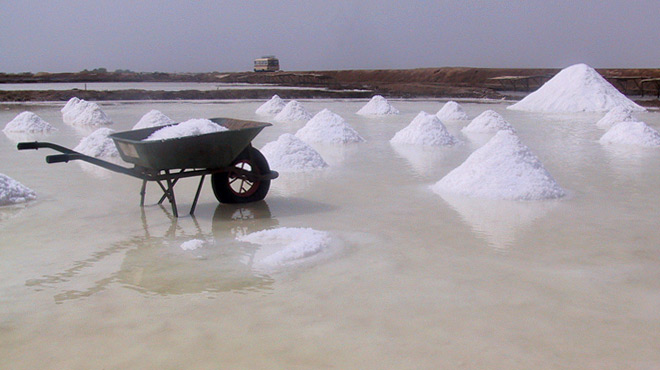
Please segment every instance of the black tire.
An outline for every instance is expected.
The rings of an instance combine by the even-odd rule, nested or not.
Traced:
[[[232,171],[213,174],[211,180],[213,191],[218,201],[222,203],[226,203],[230,204],[255,202],[264,199],[269,190],[271,179],[264,179],[252,181]],[[243,151],[234,161],[231,165],[232,168],[241,168],[257,175],[267,174],[271,172],[266,159],[258,150],[250,146]]]

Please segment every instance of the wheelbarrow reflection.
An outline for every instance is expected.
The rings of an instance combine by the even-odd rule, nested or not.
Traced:
[[[211,232],[204,232],[194,217],[187,218],[193,225],[168,214],[172,221],[165,232],[156,232],[157,227],[149,227],[144,211],[142,217],[144,236],[135,236],[94,254],[88,259],[73,262],[71,267],[58,273],[27,281],[26,285],[42,289],[57,287],[63,290],[53,297],[57,303],[91,296],[118,284],[144,294],[163,295],[173,295],[226,292],[268,291],[274,281],[271,277],[252,268],[252,258],[259,247],[236,241],[236,236],[262,230],[277,225],[278,221],[272,218],[266,201],[239,205],[218,205],[213,217]],[[67,285],[84,286],[85,272],[93,269],[110,256],[116,256],[123,252],[124,256],[117,271],[102,279],[90,283],[86,289],[66,289]],[[182,243],[193,239],[204,240],[204,247],[190,251],[180,248]]]

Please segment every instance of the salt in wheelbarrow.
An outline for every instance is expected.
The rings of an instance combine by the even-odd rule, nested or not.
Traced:
[[[220,203],[246,203],[262,200],[268,192],[271,180],[278,177],[278,173],[270,170],[268,163],[264,156],[250,144],[263,128],[271,125],[270,123],[224,118],[214,118],[210,120],[229,130],[194,136],[187,136],[162,140],[142,141],[163,126],[120,132],[110,135],[124,161],[133,164],[133,168],[124,167],[101,159],[89,156],[50,142],[22,142],[17,145],[19,150],[47,148],[63,153],[46,156],[46,163],[68,162],[72,160],[81,160],[106,169],[138,178],[142,180],[140,205],[144,206],[147,181],[155,181],[164,193],[157,204],[160,204],[167,198],[171,204],[174,216],[179,217],[173,188],[179,179],[197,176],[201,176],[191,208],[190,215],[194,212],[202,187],[206,175],[210,175],[214,195]]]

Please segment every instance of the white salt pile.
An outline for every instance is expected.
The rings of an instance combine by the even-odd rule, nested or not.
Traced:
[[[255,256],[253,266],[259,268],[270,268],[302,262],[311,257],[319,254],[329,247],[331,243],[331,238],[329,233],[308,228],[289,228],[283,227],[253,233],[238,237],[237,240],[262,246]]]
[[[10,133],[47,133],[56,130],[54,127],[33,112],[26,111],[19,114],[11,121],[7,124],[3,130],[3,132]]]
[[[78,145],[73,150],[92,157],[111,159],[114,158],[119,158],[119,154],[115,145],[112,139],[108,137],[108,136],[116,131],[104,127],[96,130],[86,137],[82,139]]]
[[[282,111],[286,104],[278,95],[274,95],[270,100],[260,106],[255,112],[256,114],[261,115],[276,115]]]
[[[1,173],[0,174],[0,206],[3,206],[21,203],[36,199],[36,195],[34,191],[28,188],[17,181]]]
[[[284,106],[284,107],[274,118],[274,120],[279,122],[302,121],[306,121],[312,118],[311,114],[306,110],[302,104],[295,100],[292,100]]]
[[[647,123],[635,121],[624,121],[615,124],[600,138],[599,142],[602,144],[620,144],[635,145],[643,147],[655,147],[660,146],[660,133],[647,125]]]
[[[295,136],[304,141],[310,143],[325,143],[340,144],[366,141],[340,116],[327,109],[323,109],[309,120],[305,126],[297,131]]]
[[[435,115],[426,113],[422,111],[413,119],[409,125],[396,133],[390,142],[394,144],[406,144],[436,146],[448,146],[458,144],[460,141],[450,134],[439,118]]]
[[[165,127],[154,132],[142,141],[152,141],[170,139],[191,136],[196,136],[216,132],[227,131],[227,128],[207,119],[191,119],[175,125]]]
[[[266,158],[271,168],[278,171],[299,172],[320,169],[327,167],[328,165],[317,151],[301,140],[291,134],[283,134],[276,140],[265,145],[261,150],[262,153]]]
[[[154,127],[163,126],[175,123],[174,121],[167,116],[161,112],[157,110],[151,110],[142,117],[133,128],[133,130]]]
[[[508,131],[498,131],[490,141],[470,155],[465,162],[450,172],[433,186],[432,190],[438,194],[451,193],[480,198],[512,200],[538,200],[558,198],[565,195],[564,191],[546,170],[536,156],[524,145],[516,135]]]
[[[444,104],[442,108],[435,115],[441,120],[448,120],[446,121],[455,120],[467,120],[469,119],[467,114],[461,105],[454,101],[449,101]]]
[[[605,129],[609,129],[615,124],[620,122],[633,121],[637,121],[633,116],[633,112],[628,108],[621,106],[617,106],[608,112],[596,123],[597,127]]]
[[[190,251],[198,249],[204,246],[205,243],[204,240],[197,239],[193,239],[180,244],[180,248],[185,251]]]
[[[69,100],[61,110],[63,117],[63,121],[68,124],[76,126],[95,126],[112,124],[112,122],[100,108],[96,103],[90,102],[74,97]]]
[[[566,68],[561,71],[537,90],[526,97],[519,102],[508,107],[508,109],[525,111],[542,112],[592,112],[607,111],[619,106],[635,111],[644,111],[645,109],[638,105],[621,93],[595,70],[585,64],[577,64]]]
[[[515,133],[515,129],[499,114],[492,110],[486,110],[470,122],[470,124],[460,130],[465,133],[494,133],[501,130],[509,131]]]
[[[395,108],[383,97],[379,95],[375,95],[370,101],[359,110],[358,109],[357,114],[364,115],[382,115],[399,114],[399,111]]]

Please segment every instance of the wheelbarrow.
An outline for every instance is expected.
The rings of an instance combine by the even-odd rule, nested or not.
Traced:
[[[47,148],[63,153],[46,156],[46,163],[57,163],[81,160],[106,169],[141,179],[142,181],[140,206],[144,206],[147,181],[155,181],[164,193],[157,204],[161,204],[165,199],[169,200],[174,216],[178,217],[174,188],[178,179],[201,176],[190,211],[193,215],[200,195],[205,177],[210,174],[214,195],[220,203],[245,203],[254,202],[264,199],[269,189],[271,180],[278,178],[278,173],[271,170],[265,157],[250,142],[270,123],[224,118],[209,119],[229,130],[194,136],[188,136],[154,141],[145,139],[163,126],[114,133],[109,136],[114,142],[122,159],[126,162],[133,164],[133,169],[80,153],[56,144],[45,142],[22,142],[17,145],[18,150]]]

